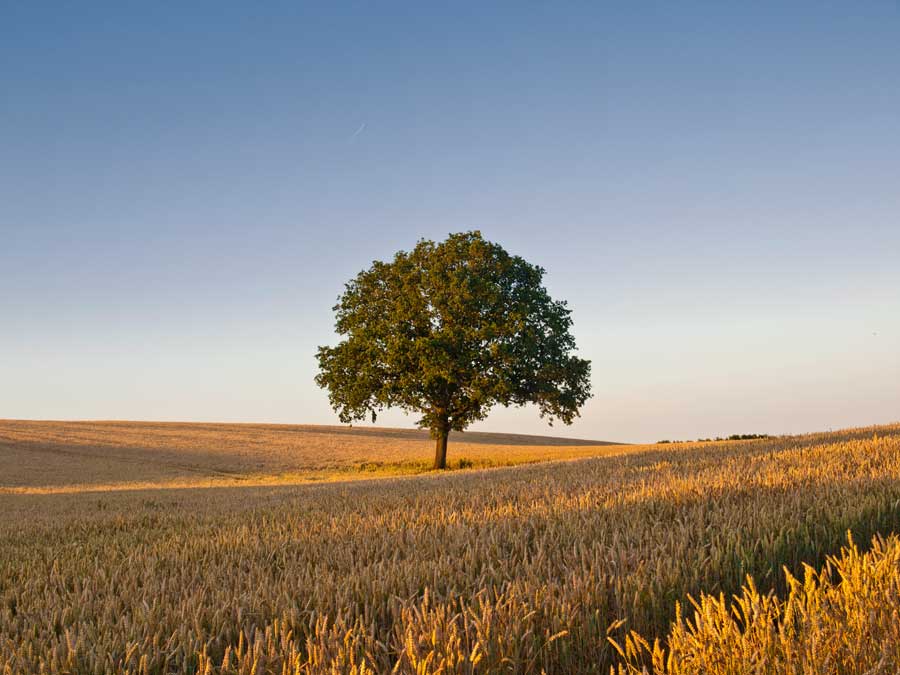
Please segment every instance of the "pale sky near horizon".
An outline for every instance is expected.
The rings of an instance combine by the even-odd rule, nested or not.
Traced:
[[[205,3],[170,5],[6,3],[0,18],[0,418],[204,420],[336,424],[325,394],[314,385],[316,345],[334,343],[332,306],[344,283],[362,268],[426,237],[473,229],[544,268],[551,295],[570,301],[581,356],[592,360],[594,396],[574,426],[548,428],[533,409],[498,409],[475,429],[632,441],[748,433],[793,433],[900,420],[900,3],[875,1],[860,3],[630,3],[472,4]],[[378,423],[408,427],[412,420],[388,413]]]

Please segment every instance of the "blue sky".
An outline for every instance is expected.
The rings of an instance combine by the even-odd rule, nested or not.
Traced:
[[[316,345],[334,342],[331,308],[345,281],[369,263],[428,238],[473,228],[546,269],[551,294],[570,301],[582,356],[592,359],[594,396],[573,428],[552,429],[562,435],[641,441],[747,432],[793,433],[900,419],[900,4],[874,1],[862,3],[681,3],[427,4],[192,3],[190,7],[112,3],[6,3],[0,19],[0,417],[213,420],[337,423],[324,394],[314,386]],[[532,409],[497,410],[479,429],[541,433],[549,430]],[[397,413],[379,421],[402,426],[412,422]]]

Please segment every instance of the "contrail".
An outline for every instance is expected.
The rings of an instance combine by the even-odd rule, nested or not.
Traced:
[[[363,122],[354,133],[350,136],[349,140],[353,140],[363,132],[367,126],[365,122]]]

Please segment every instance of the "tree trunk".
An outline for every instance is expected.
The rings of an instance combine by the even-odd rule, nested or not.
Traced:
[[[436,470],[441,470],[446,469],[446,459],[449,430],[446,426],[435,430],[436,445],[435,458],[433,469]]]

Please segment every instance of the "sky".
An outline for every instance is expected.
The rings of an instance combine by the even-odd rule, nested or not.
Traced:
[[[569,301],[580,356],[592,360],[593,397],[573,426],[548,428],[533,408],[497,409],[475,429],[639,442],[745,433],[799,433],[900,420],[900,3],[874,0],[860,3],[357,3],[4,3],[0,9],[0,419],[144,419],[337,424],[325,393],[314,385],[316,346],[335,343],[332,308],[347,279],[419,240],[474,229],[545,270],[551,296]],[[415,418],[389,412],[378,423],[411,427]]]

